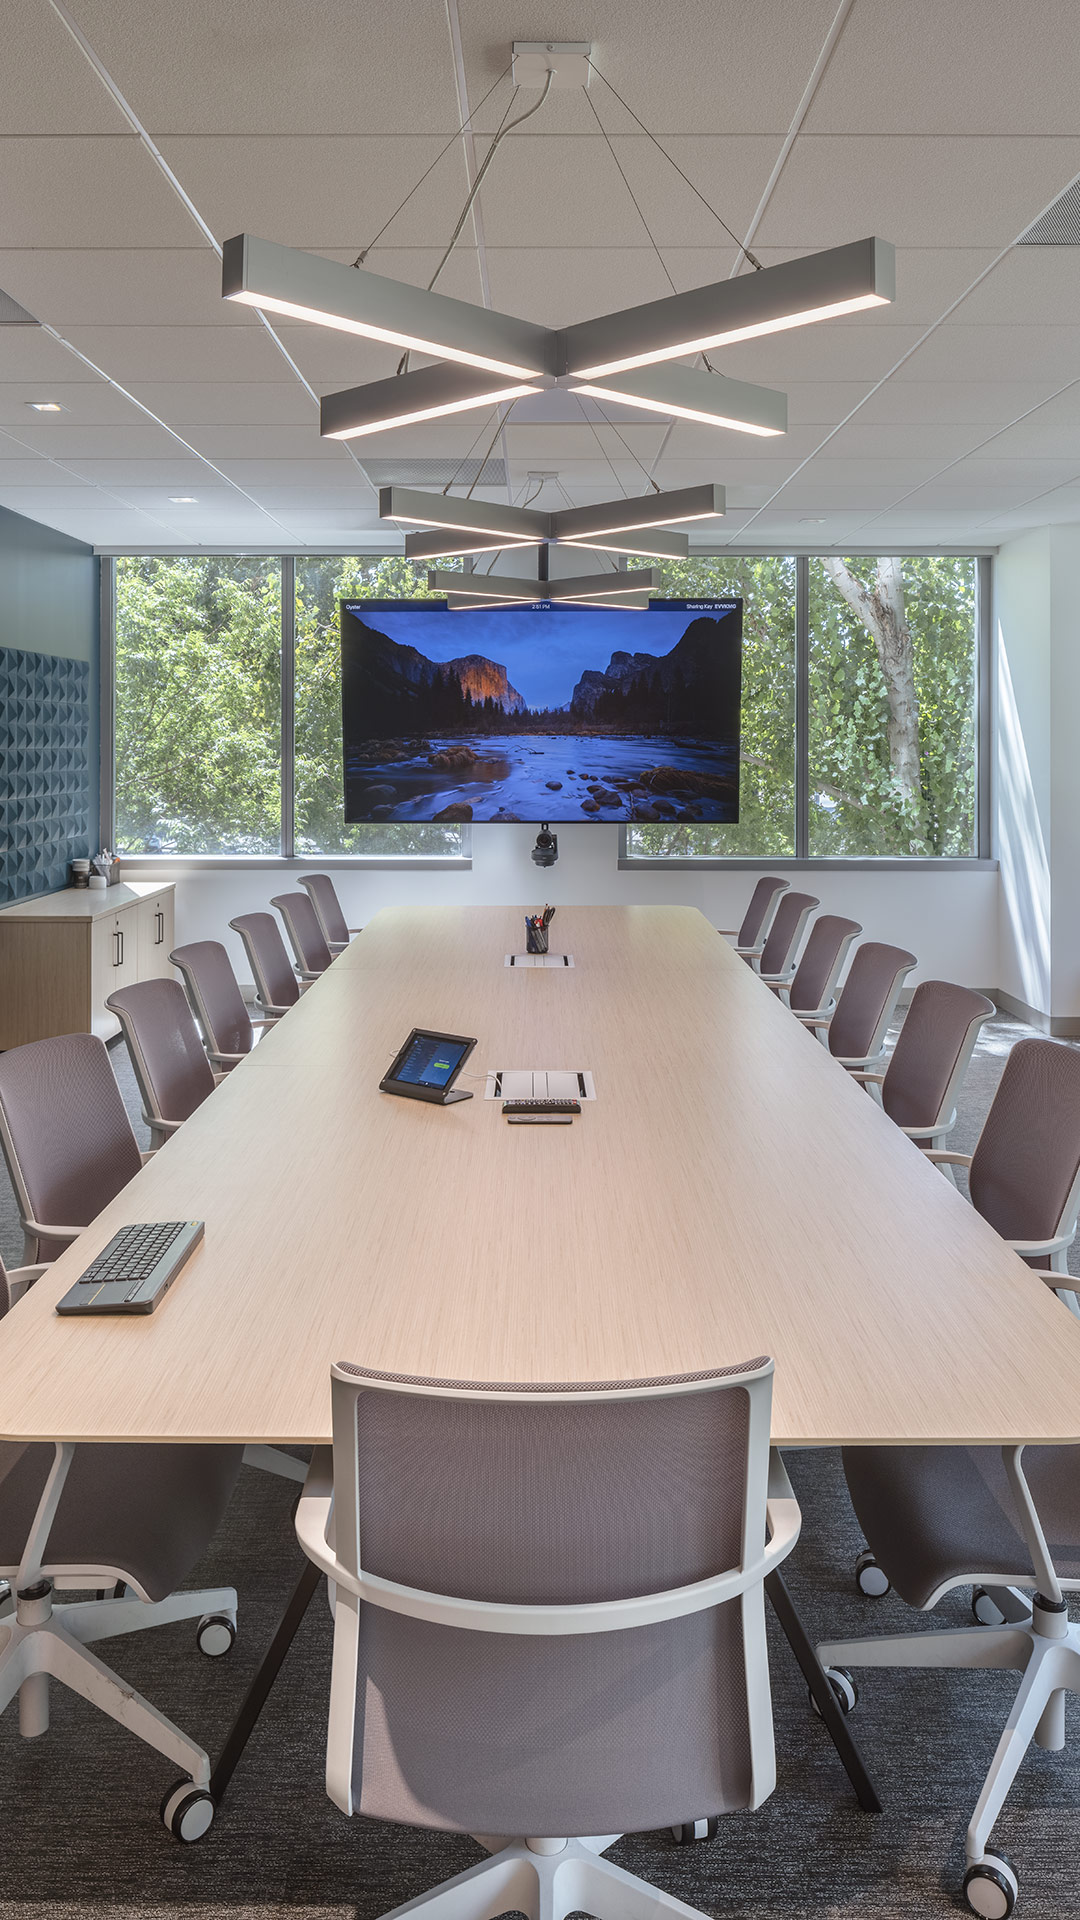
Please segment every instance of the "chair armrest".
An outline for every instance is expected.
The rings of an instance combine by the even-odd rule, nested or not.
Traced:
[[[48,1269],[47,1264],[42,1263],[9,1270],[6,1275],[12,1304],[16,1303],[23,1295]]]
[[[1008,1239],[1003,1243],[1022,1257],[1034,1257],[1049,1256],[1066,1248],[1072,1243],[1073,1235],[1062,1235],[1050,1240],[1039,1242]],[[1069,1280],[1072,1276],[1046,1272],[1041,1277],[1056,1285],[1063,1280]],[[1076,1287],[1080,1288],[1080,1277],[1076,1281]],[[1067,1291],[1076,1290],[1065,1287]]]
[[[765,1573],[769,1572],[792,1551],[801,1531],[801,1513],[780,1452],[772,1447],[769,1458],[766,1509],[768,1536]]]
[[[258,1017],[251,1019],[251,1023],[253,1030],[263,1030],[271,1028],[277,1024],[277,1020],[274,1015],[269,1014],[265,1017]]]
[[[211,1063],[218,1063],[227,1068],[238,1064],[249,1056],[248,1054],[236,1053],[220,1053],[207,1048],[208,1057]]]
[[[174,1121],[163,1118],[155,1118],[144,1111],[142,1115],[143,1122],[147,1127],[159,1132],[166,1133],[170,1135],[178,1131],[183,1124],[183,1121]],[[157,1149],[150,1149],[151,1153]]]
[[[928,1149],[924,1157],[928,1160],[937,1164],[949,1164],[958,1165],[970,1168],[973,1156],[940,1149]]]
[[[24,1235],[31,1239],[58,1240],[73,1241],[86,1231],[86,1226],[61,1226],[43,1225],[32,1218],[28,1218],[22,1222]]]
[[[819,1011],[811,1013],[807,1013],[795,1011],[795,1018],[809,1027],[817,1029],[827,1029],[831,1024],[833,1017],[833,1012],[823,1013]]]
[[[849,1071],[851,1078],[862,1083],[873,1082],[884,1084],[886,1074],[857,1069],[853,1069]],[[924,1128],[920,1130],[924,1133],[928,1130]]]
[[[364,929],[360,927],[347,929],[351,937],[360,934]]]
[[[144,1167],[154,1158],[158,1150],[157,1148],[151,1148],[140,1153],[141,1162]]]

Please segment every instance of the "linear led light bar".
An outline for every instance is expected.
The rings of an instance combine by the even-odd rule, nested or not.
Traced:
[[[547,329],[455,299],[243,233],[225,242],[222,259],[222,297],[287,317],[312,322],[468,366],[523,378],[555,370],[556,338]]]
[[[539,542],[510,541],[504,537],[456,534],[449,531],[434,530],[406,534],[404,546],[405,559],[415,561],[434,560],[459,556],[486,554],[520,547],[523,552],[534,551]]]
[[[496,574],[464,574],[447,570],[430,569],[427,576],[429,591],[438,595],[456,598],[466,597],[479,603],[497,601],[501,603],[520,602],[532,602],[548,596],[546,585],[535,579],[518,579]]]
[[[552,516],[552,537],[558,540],[578,541],[650,528],[666,528],[675,524],[725,516],[725,489],[720,485],[704,484],[697,486],[556,511]]]
[[[677,559],[686,559],[689,554],[689,540],[686,534],[657,529],[639,533],[618,533],[582,535],[571,538],[561,537],[559,545],[637,556]]]
[[[546,583],[545,596],[553,600],[593,603],[611,601],[625,603],[628,598],[639,604],[634,595],[647,597],[651,594],[658,594],[661,589],[661,575],[659,569],[643,568],[631,572],[609,572],[587,576],[563,578]]]
[[[550,538],[550,515],[544,512],[450,495],[432,494],[399,486],[387,486],[379,488],[379,516],[414,526],[445,528],[452,531],[493,536],[504,543],[541,544]]]
[[[895,254],[890,243],[871,237],[569,327],[561,332],[562,372],[585,378],[598,378],[889,303],[895,298]]]
[[[620,401],[668,416],[686,419],[762,437],[780,436],[787,432],[787,394],[723,377],[701,368],[668,363],[628,370],[605,378],[602,384],[589,382],[572,390],[602,400]]]
[[[542,391],[543,382],[508,384],[497,375],[454,364],[427,367],[324,396],[320,408],[320,436],[343,441],[425,421],[488,406]]]
[[[519,600],[507,598],[499,599],[482,598],[466,594],[451,594],[446,597],[449,610],[465,610],[477,608],[489,609],[495,607],[517,605],[522,604]],[[538,597],[535,592],[531,597],[534,601]]]
[[[579,602],[570,596],[560,596],[560,604],[574,605],[579,604],[592,608],[598,605],[617,610],[648,610],[651,597],[646,593],[637,594],[627,591],[619,598],[598,602],[594,599],[583,600]]]

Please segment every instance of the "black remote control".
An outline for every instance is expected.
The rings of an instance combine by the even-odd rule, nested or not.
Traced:
[[[581,1104],[577,1099],[561,1098],[536,1098],[534,1099],[508,1099],[502,1103],[502,1113],[507,1116],[550,1115],[576,1115],[581,1113]]]

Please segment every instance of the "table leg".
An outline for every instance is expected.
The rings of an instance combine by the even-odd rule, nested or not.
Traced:
[[[322,1576],[320,1569],[313,1562],[305,1561],[303,1570],[273,1637],[253,1680],[211,1775],[209,1790],[216,1805],[220,1805],[235,1770]]]
[[[781,1573],[776,1569],[765,1578],[764,1587],[774,1611],[798,1663],[863,1811],[879,1814],[883,1810],[875,1789],[848,1726],[846,1718],[835,1697],[796,1609]]]

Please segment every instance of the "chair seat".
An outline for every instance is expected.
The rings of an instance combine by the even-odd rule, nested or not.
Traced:
[[[999,1447],[844,1448],[843,1465],[852,1502],[870,1548],[898,1594],[913,1607],[924,1607],[942,1585],[971,1576],[1000,1576],[1002,1584],[1031,1585],[1034,1578]],[[1080,1463],[1069,1448],[1031,1447],[1024,1452],[1023,1465],[1060,1578],[1080,1581]]]
[[[44,1556],[44,1568],[108,1567],[133,1577],[152,1601],[162,1600],[188,1578],[225,1511],[241,1465],[242,1448],[227,1446],[87,1444],[77,1447]],[[0,1444],[0,1573],[10,1578],[17,1570],[44,1483],[56,1454],[51,1444]]]

